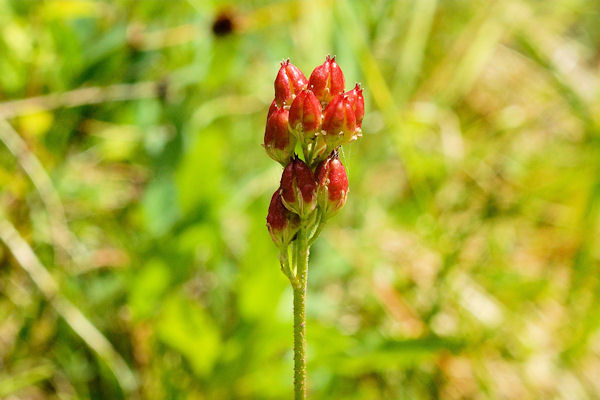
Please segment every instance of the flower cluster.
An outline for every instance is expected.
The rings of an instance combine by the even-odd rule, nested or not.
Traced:
[[[284,167],[279,187],[272,196],[267,218],[267,226],[274,242],[283,250],[293,240],[300,229],[306,229],[313,232],[312,236],[316,236],[317,228],[344,206],[348,191],[348,182],[345,168],[337,155],[340,147],[361,137],[361,127],[364,114],[364,101],[361,87],[357,83],[352,90],[345,91],[345,78],[334,57],[327,56],[325,62],[314,69],[309,79],[288,60],[282,62],[274,83],[275,97],[268,111],[264,140],[264,147],[268,155]],[[296,147],[302,148],[303,160],[296,153]]]

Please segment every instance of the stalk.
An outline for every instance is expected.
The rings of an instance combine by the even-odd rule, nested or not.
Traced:
[[[306,328],[306,316],[305,312],[307,283],[307,278],[309,251],[307,227],[302,227],[298,235],[298,243],[297,247],[298,253],[296,258],[297,264],[297,277],[299,285],[293,290],[294,296],[294,391],[296,400],[306,399]]]

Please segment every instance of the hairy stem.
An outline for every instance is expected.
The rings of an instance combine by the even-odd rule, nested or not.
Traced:
[[[290,259],[289,253],[288,246],[285,246],[281,251],[279,256],[281,267],[282,272],[287,276],[294,289],[298,287],[299,285],[297,277],[295,276],[295,272],[291,270],[290,264],[289,257]],[[294,249],[291,250],[294,251]]]
[[[306,226],[299,231],[297,249],[298,253],[296,258],[297,264],[297,277],[299,286],[294,289],[294,386],[295,400],[306,399],[306,339],[305,334],[306,316],[305,312],[307,281],[308,259],[309,255],[308,236]]]
[[[310,247],[316,240],[319,236],[324,227],[326,220],[321,210],[318,211],[317,221],[314,229],[308,238],[308,246]]]

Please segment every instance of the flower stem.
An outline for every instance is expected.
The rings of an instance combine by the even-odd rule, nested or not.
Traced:
[[[319,215],[318,214],[317,219],[316,226],[311,235],[307,238],[309,248],[313,243],[314,243],[319,236],[325,225],[326,220],[324,217],[324,215],[321,210],[318,211]]]
[[[290,267],[289,254],[288,246],[281,249],[279,259],[280,259],[281,269],[283,273],[287,276],[293,288],[299,287],[298,279],[296,278],[295,273]],[[292,251],[295,252],[295,247],[293,247]]]
[[[309,252],[307,227],[303,227],[298,234],[298,253],[296,258],[297,264],[297,277],[299,285],[293,290],[294,296],[294,391],[296,400],[306,399],[306,339],[305,334],[306,316],[305,311],[307,283],[307,276]]]

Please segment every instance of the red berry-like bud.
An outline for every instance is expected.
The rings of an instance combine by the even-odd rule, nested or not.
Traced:
[[[364,110],[364,99],[361,86],[357,83],[354,88],[346,93],[350,102],[355,114],[357,126],[360,128],[361,127],[365,111]]]
[[[283,108],[276,107],[268,119],[265,131],[264,142],[264,146],[269,156],[276,161],[280,162],[283,166],[287,165],[292,155],[293,155],[297,140],[295,136],[290,133],[288,123],[289,111]]]
[[[275,100],[274,99],[270,106],[268,111],[267,120],[268,122],[268,120],[273,113],[274,112],[278,109],[277,105]]]
[[[267,220],[267,227],[274,243],[280,248],[287,245],[293,238],[298,231],[300,226],[300,218],[286,209],[281,200],[281,193],[280,189],[277,189],[272,197],[268,211]]]
[[[360,135],[360,129],[357,125],[355,113],[349,96],[343,94],[339,94],[332,99],[325,109],[323,119],[323,129],[326,134],[327,147],[331,149],[354,140]]]
[[[345,83],[345,79],[340,67],[335,61],[335,56],[333,57],[327,56],[326,61],[321,65],[314,69],[309,79],[308,86],[314,92],[316,96],[323,104],[327,103],[336,95],[344,92]]]
[[[323,213],[324,218],[328,218],[333,215],[343,207],[346,201],[348,190],[348,181],[345,169],[338,157],[337,153],[332,153],[329,157],[318,165],[315,174],[317,185],[317,196],[319,206]]]
[[[296,156],[284,169],[281,180],[281,187],[282,201],[287,209],[297,214],[302,218],[309,216],[313,212],[316,207],[316,183],[311,169],[301,160]]]
[[[297,135],[298,139],[304,143],[314,137],[316,133],[320,131],[322,119],[322,110],[320,102],[310,89],[306,89],[296,96],[290,108],[289,117],[289,122],[291,130]]]
[[[285,105],[289,106],[297,94],[307,86],[307,79],[301,71],[287,59],[281,63],[281,66],[274,83],[275,91],[275,100],[278,106],[282,107]]]

